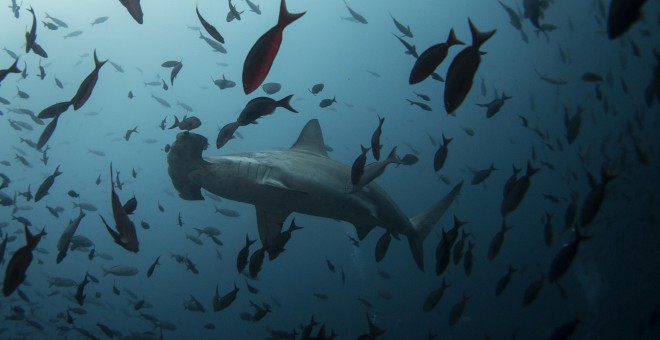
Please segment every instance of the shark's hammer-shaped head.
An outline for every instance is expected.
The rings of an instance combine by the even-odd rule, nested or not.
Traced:
[[[188,175],[191,171],[198,170],[204,163],[202,156],[202,152],[208,147],[208,140],[204,137],[200,135],[186,131],[178,134],[168,154],[168,172],[172,180],[172,183],[179,193],[180,197],[187,200],[203,200],[199,185],[190,180]]]

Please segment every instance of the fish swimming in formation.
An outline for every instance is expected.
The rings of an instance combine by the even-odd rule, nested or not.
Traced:
[[[285,0],[281,0],[279,17],[277,24],[261,36],[255,43],[247,54],[244,62],[242,75],[243,87],[245,94],[249,94],[258,88],[265,79],[270,69],[279,50],[282,39],[283,30],[290,24],[303,16],[306,12],[298,13],[291,13],[287,11]]]

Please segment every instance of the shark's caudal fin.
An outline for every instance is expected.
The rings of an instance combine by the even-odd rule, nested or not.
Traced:
[[[201,193],[200,186],[192,181],[188,175],[192,170],[198,169],[200,165],[205,161],[202,158],[202,151],[207,148],[208,142],[206,138],[197,134],[186,132],[182,132],[177,135],[176,140],[172,145],[168,155],[168,172],[174,186],[179,193],[180,197],[187,200],[203,200]]]
[[[424,269],[423,243],[425,239],[441,217],[458,196],[462,187],[463,181],[461,181],[441,200],[434,205],[427,211],[410,219],[413,229],[406,235],[415,261],[418,267],[423,271]]]

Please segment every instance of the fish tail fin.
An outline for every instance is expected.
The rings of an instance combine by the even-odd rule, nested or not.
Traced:
[[[531,161],[528,161],[527,166],[527,171],[526,175],[530,177],[540,171],[541,170],[540,166],[539,168],[534,168],[531,163]]]
[[[336,96],[333,96],[333,98],[332,102],[337,103]]]
[[[175,114],[175,121],[169,129],[173,129],[179,126],[180,124],[180,122],[177,116]]]
[[[468,20],[472,37],[472,45],[478,48],[479,47],[493,36],[496,32],[496,30],[489,31],[485,32],[480,32],[472,22],[470,18],[468,18]]]
[[[8,70],[8,72],[13,73],[21,73],[21,71],[17,66],[17,64],[19,60],[19,58],[18,57],[10,67]]]
[[[201,193],[201,187],[189,178],[189,172],[198,168],[203,164],[202,152],[208,144],[208,140],[203,136],[192,133],[184,132],[178,134],[168,154],[168,172],[172,180],[174,186],[177,190],[181,198],[188,200],[203,200]]]
[[[397,147],[394,147],[391,151],[387,158],[386,162],[392,163],[403,164],[403,162],[402,160],[398,158],[396,150],[397,150]]]
[[[606,183],[616,178],[616,175],[614,175],[609,172],[608,171],[605,166],[602,166],[601,169],[602,182]]]
[[[95,48],[93,55],[94,57],[95,67],[97,70],[101,68],[108,60],[102,61],[103,62],[99,61],[99,60],[97,56],[96,50]]]
[[[285,97],[284,98],[277,102],[278,106],[282,107],[292,112],[297,113],[299,112],[293,108],[290,103],[290,101],[293,96],[294,95],[290,95]]]
[[[434,205],[427,211],[416,216],[410,219],[412,227],[406,234],[413,256],[418,267],[423,271],[424,269],[423,246],[423,242],[438,221],[449,207],[456,199],[460,192],[464,181],[461,181],[442,199]]]
[[[445,146],[449,144],[453,139],[454,138],[446,138],[443,133],[443,136],[442,134],[443,143]]]
[[[28,228],[28,224],[26,223],[24,223],[24,231],[26,238],[26,243],[28,248],[32,249],[38,240],[38,237],[33,235],[29,230]]]
[[[59,171],[60,165],[58,165],[55,170],[53,176],[54,177],[56,177],[62,174],[63,173]]]
[[[459,45],[465,45],[465,43],[460,40],[456,37],[454,29],[452,28],[450,31],[450,32],[446,41],[446,43],[448,46]]]
[[[105,268],[102,266],[99,267],[102,269],[102,270],[104,277],[108,275],[109,274],[109,270]]]
[[[295,21],[306,13],[307,12],[297,13],[290,13],[287,9],[285,0],[281,0],[280,10],[279,15],[277,26],[281,27],[282,29],[290,24]]]

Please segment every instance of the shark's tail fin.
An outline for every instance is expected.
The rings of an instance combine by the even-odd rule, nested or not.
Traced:
[[[203,161],[202,156],[202,151],[207,148],[208,142],[206,138],[197,134],[186,132],[178,134],[176,140],[172,145],[168,155],[168,172],[174,186],[179,193],[180,197],[187,200],[203,200],[200,186],[192,181],[188,175],[190,171],[198,168]]]
[[[406,235],[415,261],[418,267],[423,271],[424,269],[423,243],[425,239],[441,217],[458,196],[463,185],[463,181],[461,181],[441,200],[434,205],[427,211],[410,219],[413,228]]]

